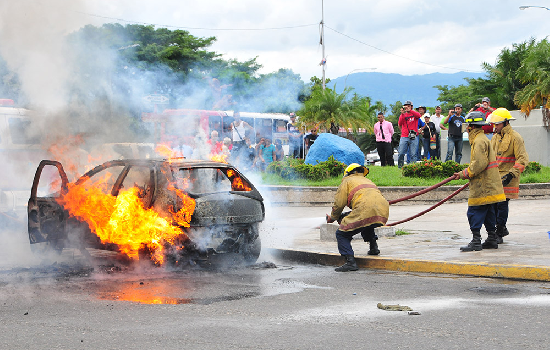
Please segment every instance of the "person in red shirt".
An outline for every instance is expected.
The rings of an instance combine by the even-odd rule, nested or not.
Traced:
[[[398,124],[401,129],[401,136],[398,151],[398,167],[401,169],[404,163],[405,154],[408,152],[411,156],[411,162],[414,163],[417,161],[416,156],[419,142],[418,141],[418,121],[421,117],[420,113],[412,109],[412,102],[408,100],[403,106],[403,110],[398,120]]]
[[[483,97],[482,102],[475,105],[470,111],[471,112],[475,111],[479,111],[483,113],[487,119],[489,114],[490,114],[496,109],[490,106],[490,99],[487,97]],[[493,127],[491,124],[487,124],[482,127],[483,130],[485,134],[492,134],[493,132]],[[487,135],[490,140],[491,136]]]

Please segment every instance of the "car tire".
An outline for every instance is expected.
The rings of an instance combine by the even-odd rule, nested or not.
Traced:
[[[254,241],[243,245],[242,250],[242,254],[244,259],[247,264],[254,264],[257,260],[260,255],[261,251],[261,241],[260,237],[257,237]]]

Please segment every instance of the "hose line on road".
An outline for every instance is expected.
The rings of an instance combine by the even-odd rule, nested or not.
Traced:
[[[426,213],[434,209],[455,196],[467,187],[469,186],[469,182],[458,189],[448,196],[437,203],[431,207],[413,216],[394,223],[386,224],[386,226],[392,226],[406,222],[407,222],[425,214]],[[449,179],[454,179],[454,176],[444,181],[450,180]],[[439,184],[443,184],[443,181],[442,183]],[[419,193],[423,191],[418,192]],[[415,195],[410,195],[413,196]]]
[[[426,193],[447,183],[453,180],[456,180],[456,177],[454,175],[437,184],[433,185],[422,190],[404,197],[389,201],[390,206],[391,205],[406,200],[413,198]]]

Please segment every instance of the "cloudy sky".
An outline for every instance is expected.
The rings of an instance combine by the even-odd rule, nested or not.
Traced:
[[[436,72],[481,71],[480,65],[484,60],[492,64],[502,48],[528,39],[532,36],[540,40],[550,33],[550,11],[540,8],[518,9],[522,5],[550,6],[550,1],[532,0],[525,1],[499,0],[426,1],[418,0],[324,0],[325,37],[327,64],[327,77],[334,78],[358,71],[373,71],[409,75]],[[319,43],[319,24],[322,14],[322,0],[204,0],[200,1],[158,0],[18,0],[26,16],[41,22],[55,21],[58,27],[60,19],[68,32],[87,24],[100,25],[107,22],[133,23],[137,22],[188,29],[196,37],[216,36],[217,40],[212,49],[228,58],[243,60],[258,56],[258,60],[263,66],[263,74],[282,68],[290,68],[305,80],[314,75],[321,76],[321,47]]]

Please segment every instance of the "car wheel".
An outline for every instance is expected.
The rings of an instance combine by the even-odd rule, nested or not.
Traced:
[[[261,252],[261,241],[260,237],[257,237],[254,241],[244,244],[242,248],[242,254],[244,259],[246,263],[251,264],[255,263],[257,260]]]

